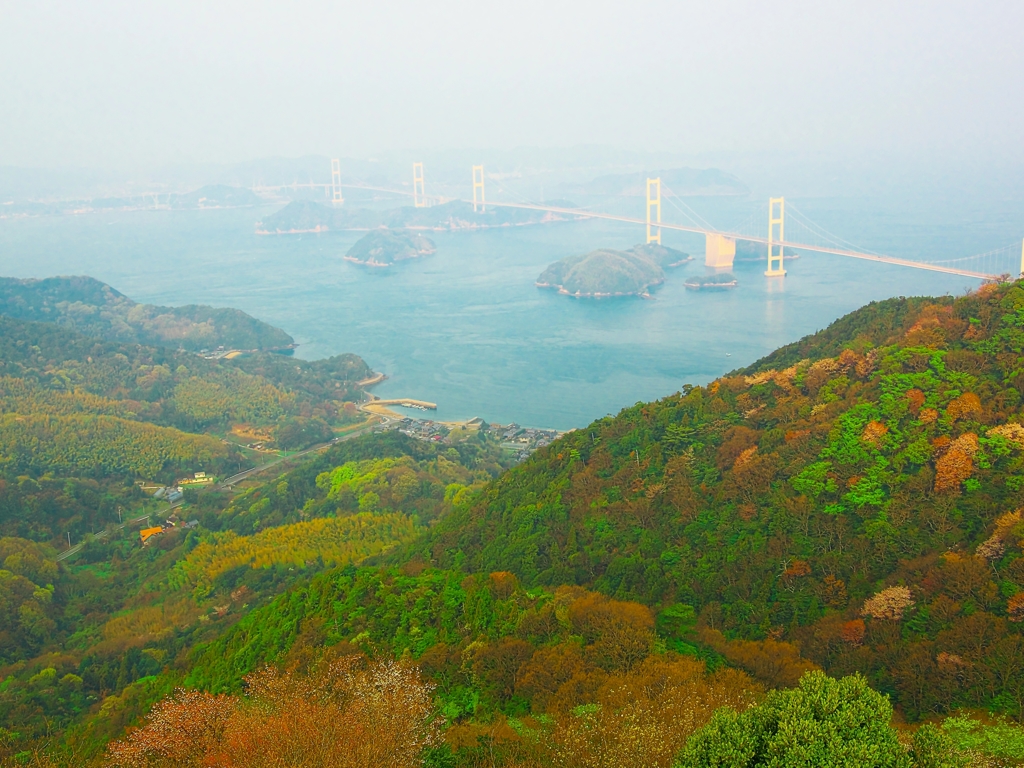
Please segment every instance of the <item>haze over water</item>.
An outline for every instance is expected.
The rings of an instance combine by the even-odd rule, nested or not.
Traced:
[[[293,236],[255,236],[254,222],[270,209],[126,212],[0,220],[0,274],[21,277],[88,273],[138,301],[166,305],[197,303],[239,308],[292,334],[300,345],[296,355],[309,359],[353,351],[390,378],[373,391],[384,397],[411,397],[436,402],[440,420],[480,416],[490,421],[569,429],[637,402],[667,396],[686,383],[701,384],[816,330],[869,301],[900,295],[958,294],[979,284],[975,280],[824,255],[811,255],[787,262],[788,276],[780,281],[763,277],[764,263],[737,263],[738,289],[720,292],[687,292],[682,283],[687,274],[703,273],[702,239],[666,232],[663,241],[697,255],[693,263],[671,271],[652,302],[638,299],[576,300],[534,287],[536,276],[553,260],[600,247],[626,248],[642,240],[642,228],[613,222],[589,221],[468,232],[432,233],[438,253],[379,272],[351,265],[340,257],[363,234],[354,232]],[[802,210],[830,228],[841,230],[855,216],[862,244],[899,256],[951,258],[978,243],[1004,245],[1022,225],[1019,205],[995,203],[958,228],[942,216],[942,207],[907,210],[902,217],[879,211],[873,203],[848,198],[798,201]],[[705,200],[692,203],[717,220],[728,219],[733,200]]]

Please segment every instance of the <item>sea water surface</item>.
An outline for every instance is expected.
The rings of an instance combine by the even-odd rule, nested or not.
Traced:
[[[577,427],[639,401],[668,396],[686,383],[702,384],[820,328],[869,301],[895,296],[956,294],[978,286],[977,280],[824,255],[808,255],[786,263],[786,278],[767,279],[763,263],[736,263],[737,288],[729,291],[687,291],[682,284],[688,274],[703,273],[703,239],[666,231],[664,243],[698,254],[694,262],[672,271],[652,299],[577,300],[535,287],[535,278],[553,260],[599,247],[626,248],[643,239],[642,229],[626,224],[595,220],[476,231],[432,233],[438,253],[384,270],[364,269],[341,259],[362,232],[257,237],[254,224],[268,210],[250,209],[112,212],[67,216],[0,220],[0,275],[20,277],[85,274],[98,278],[137,301],[166,305],[198,303],[239,308],[292,334],[300,345],[296,355],[310,359],[354,351],[389,378],[373,390],[382,397],[410,397],[438,403],[437,419],[462,419],[480,415],[488,421],[565,429]],[[961,223],[947,221],[941,209],[907,206],[902,215],[852,199],[802,201],[801,209],[838,232],[855,216],[861,245],[908,258],[950,258],[1010,243],[1024,226],[1019,205],[981,211]],[[724,219],[740,210],[734,202],[708,200],[702,213]]]

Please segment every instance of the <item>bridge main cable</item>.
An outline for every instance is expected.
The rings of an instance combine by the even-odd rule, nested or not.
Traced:
[[[784,241],[774,241],[774,245],[780,245],[786,248],[830,254],[948,274],[970,277],[983,280],[999,279],[1001,276],[950,267],[894,257],[869,254],[843,249]],[[584,209],[563,208],[537,205],[533,204],[503,203],[491,201],[488,205],[559,213],[588,218],[597,218],[647,226],[646,219],[588,211]],[[690,226],[661,222],[657,225],[664,229],[707,235],[714,234],[733,239],[754,242],[767,245],[769,241],[767,237],[761,237]]]
[[[707,228],[666,223],[660,221],[660,183],[659,179],[658,212],[657,227],[671,230],[706,235],[716,235],[734,240],[741,240],[799,250],[837,255],[864,260],[984,280],[1003,281],[1005,276],[943,266],[942,264],[923,262],[824,246],[811,245],[723,231]],[[486,205],[559,213],[578,217],[603,219],[647,226],[650,242],[650,184],[648,184],[648,215],[646,219],[589,211],[582,209],[556,207],[525,203],[490,202]],[[332,184],[295,184],[260,188],[271,189],[306,187],[325,187],[332,190],[335,196],[340,197],[340,188],[344,186],[410,196],[417,200],[414,169],[414,188],[412,192],[378,187],[362,184],[340,184],[339,170],[332,161]],[[483,196],[484,175],[483,166],[473,166],[474,195],[474,211],[485,205]],[[1022,244],[1021,270],[1024,275],[1024,244]],[[478,187],[480,191],[479,200],[476,200]]]

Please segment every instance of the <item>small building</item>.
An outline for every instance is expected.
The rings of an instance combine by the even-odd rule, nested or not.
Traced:
[[[168,502],[173,503],[183,498],[183,492],[178,488],[172,488],[167,491],[165,497]]]
[[[163,527],[159,526],[151,527],[140,530],[140,536],[142,544],[145,546],[153,536],[164,533]]]
[[[192,520],[185,523],[183,527],[187,530],[192,530],[198,528],[199,524],[199,520]]]
[[[167,487],[160,487],[154,492],[153,497],[156,499],[161,499],[166,495],[167,491]]]

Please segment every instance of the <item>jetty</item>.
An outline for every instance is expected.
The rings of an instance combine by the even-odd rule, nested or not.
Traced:
[[[408,398],[386,399],[381,399],[376,398],[369,404],[385,406],[390,405],[397,405],[405,407],[410,407],[428,410],[437,410],[437,404],[431,402]]]
[[[361,405],[360,409],[366,412],[382,416],[402,418],[401,414],[392,410],[388,406],[399,406],[421,410],[437,410],[437,404],[431,402],[408,398],[401,398],[381,399],[371,395],[371,399],[367,402]]]

